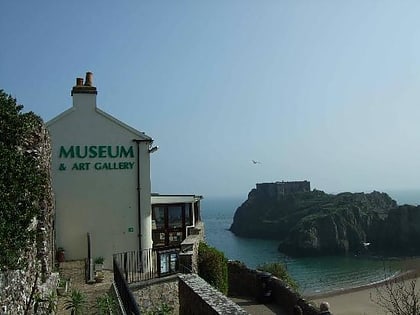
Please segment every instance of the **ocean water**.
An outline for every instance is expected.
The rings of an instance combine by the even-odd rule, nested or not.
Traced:
[[[243,261],[249,268],[254,268],[260,264],[271,262],[280,262],[284,264],[291,275],[298,283],[303,294],[308,295],[338,290],[376,282],[400,271],[401,263],[399,259],[385,259],[363,258],[352,256],[343,257],[339,256],[296,258],[289,257],[277,251],[278,241],[246,238],[237,237],[228,230],[232,222],[235,210],[246,200],[242,197],[225,197],[223,198],[205,198],[202,202],[202,217],[205,224],[206,241],[210,245],[224,252],[228,259]],[[411,204],[416,205],[420,204],[420,191],[392,191],[386,192],[399,204]]]

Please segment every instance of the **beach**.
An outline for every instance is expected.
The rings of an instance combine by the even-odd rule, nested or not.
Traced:
[[[320,302],[327,301],[331,307],[331,312],[335,315],[369,315],[386,314],[385,310],[371,300],[376,298],[379,290],[383,290],[386,281],[381,282],[364,286],[326,293],[319,295],[307,297],[307,300],[319,305]],[[409,259],[404,262],[404,271],[392,278],[391,281],[403,281],[404,285],[408,287],[413,280],[416,281],[416,289],[420,294],[420,259],[416,258],[417,259]]]

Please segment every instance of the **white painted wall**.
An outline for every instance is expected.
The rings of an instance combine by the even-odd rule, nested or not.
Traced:
[[[66,249],[66,259],[82,259],[87,257],[87,232],[91,234],[93,258],[100,256],[105,257],[105,267],[112,267],[112,254],[119,252],[138,250],[152,247],[151,229],[150,178],[150,155],[148,151],[150,143],[146,142],[140,142],[141,237],[139,241],[139,228],[137,188],[137,145],[132,139],[150,139],[145,135],[125,125],[96,108],[96,94],[73,94],[73,107],[49,122],[48,126],[52,140],[52,181],[56,204],[56,214],[55,225],[57,246]],[[84,147],[96,145],[133,147],[135,157],[111,158],[59,158],[60,146],[68,148],[72,145]],[[112,170],[96,170],[94,166],[99,162],[121,162],[134,163],[132,169]],[[75,163],[89,163],[89,170],[71,170]],[[64,165],[67,170],[59,170]]]

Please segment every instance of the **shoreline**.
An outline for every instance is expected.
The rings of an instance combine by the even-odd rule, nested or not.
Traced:
[[[410,258],[402,259],[402,265],[401,272],[396,273],[396,274],[382,280],[367,284],[358,286],[340,289],[320,293],[310,294],[303,296],[305,300],[317,300],[330,297],[334,297],[347,294],[379,287],[383,285],[389,281],[402,281],[409,280],[420,277],[420,260],[419,256],[414,258]]]

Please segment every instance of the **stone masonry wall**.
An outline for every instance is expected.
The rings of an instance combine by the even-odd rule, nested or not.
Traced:
[[[167,306],[171,308],[172,310],[171,314],[175,315],[179,314],[178,283],[177,275],[172,277],[159,278],[141,284],[141,286],[132,286],[131,288],[133,295],[137,302],[141,313],[147,314],[151,312],[155,313],[162,309],[162,307]]]
[[[33,314],[36,310],[38,314],[52,314],[52,309],[56,301],[54,297],[55,288],[58,276],[57,274],[52,274],[53,258],[53,198],[50,175],[51,146],[47,130],[40,120],[39,124],[35,126],[33,132],[27,136],[26,145],[23,149],[37,161],[39,166],[45,173],[48,178],[47,187],[44,187],[45,193],[43,197],[39,202],[41,210],[41,214],[33,220],[33,224],[28,228],[36,231],[36,238],[25,253],[21,257],[29,262],[26,270],[7,270],[0,274],[0,314]]]
[[[249,314],[232,301],[221,293],[212,287],[205,281],[196,274],[179,275],[179,298],[180,304],[179,313],[183,315],[192,315],[196,314],[205,315],[220,315],[223,314],[242,315]]]
[[[262,285],[259,276],[265,273],[259,271],[247,268],[243,263],[236,261],[228,261],[228,268],[229,289],[228,296],[235,296],[250,297],[256,300],[261,296]],[[297,304],[303,309],[305,315],[315,315],[319,313],[317,309],[308,303],[297,293],[290,288],[282,281],[276,277],[270,276],[268,281],[269,287],[272,291],[272,298],[274,302],[282,307],[283,309],[291,314],[293,309],[293,306]]]
[[[191,234],[187,236],[185,240],[181,244],[181,250],[179,256],[180,271],[183,273],[198,273],[198,251],[199,243],[204,240],[204,224],[200,221],[195,228],[189,230]]]
[[[254,297],[256,298],[258,294],[257,285],[257,274],[256,270],[248,269],[243,263],[236,261],[228,261],[228,296],[235,296],[239,297],[241,296]]]

